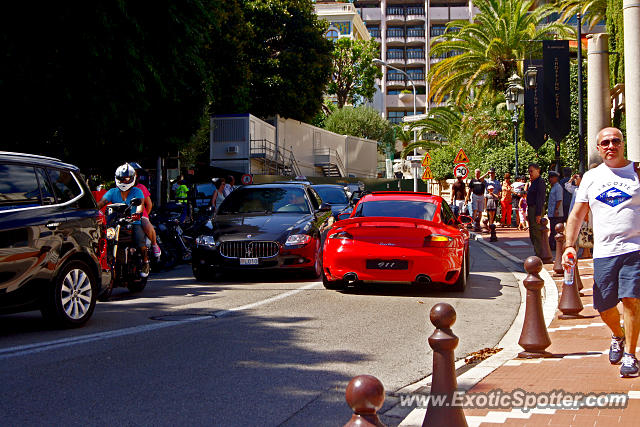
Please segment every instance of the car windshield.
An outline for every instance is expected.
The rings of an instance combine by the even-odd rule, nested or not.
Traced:
[[[436,210],[436,205],[430,202],[414,201],[392,200],[379,200],[360,203],[356,210],[355,217],[387,217],[410,218],[425,220],[433,220]]]
[[[308,203],[304,195],[304,190],[301,188],[257,188],[248,186],[239,188],[232,192],[221,204],[218,214],[257,213],[261,212],[274,213],[302,213],[306,214],[310,213]]]
[[[344,191],[340,188],[326,187],[313,187],[319,194],[323,202],[330,204],[348,204],[348,200],[346,195]]]

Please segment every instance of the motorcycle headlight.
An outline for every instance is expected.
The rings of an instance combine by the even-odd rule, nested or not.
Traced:
[[[305,245],[311,241],[311,236],[303,234],[293,234],[295,235],[290,235],[287,239],[285,243],[285,246],[300,246]]]
[[[201,235],[196,238],[196,244],[201,246],[205,246],[214,247],[216,244],[215,240],[213,236],[207,235]]]
[[[106,233],[106,238],[109,240],[111,240],[115,238],[116,232],[115,228],[109,227],[111,228],[107,228]]]

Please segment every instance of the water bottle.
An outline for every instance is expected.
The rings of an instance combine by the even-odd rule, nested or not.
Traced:
[[[571,252],[568,256],[569,265],[564,267],[564,283],[569,286],[574,284],[575,259],[572,253]]]

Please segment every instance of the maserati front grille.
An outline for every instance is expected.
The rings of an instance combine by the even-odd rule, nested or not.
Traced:
[[[277,255],[279,251],[279,245],[277,242],[269,241],[227,241],[221,243],[220,250],[221,255],[228,258],[264,258],[273,257]]]

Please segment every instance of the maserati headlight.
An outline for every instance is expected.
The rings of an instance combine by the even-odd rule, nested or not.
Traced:
[[[305,245],[311,241],[311,236],[304,234],[293,234],[288,237],[285,243],[285,246],[300,246]]]
[[[116,229],[112,227],[106,229],[106,238],[109,240],[111,240],[115,238],[116,233]]]
[[[216,246],[216,242],[213,236],[207,235],[201,235],[196,238],[196,244],[202,246],[207,246],[212,247]]]

